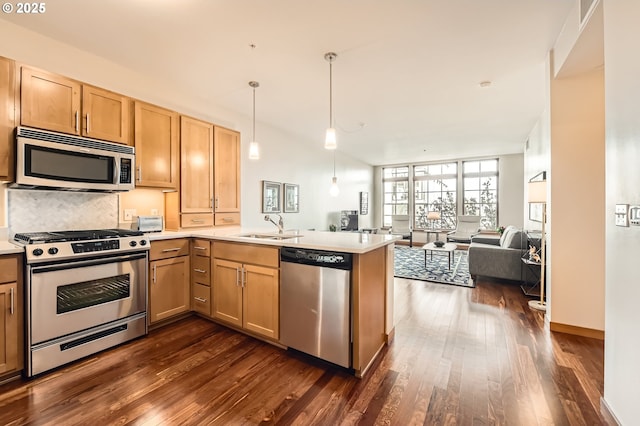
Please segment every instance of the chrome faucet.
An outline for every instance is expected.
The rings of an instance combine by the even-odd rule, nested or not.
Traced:
[[[278,229],[278,233],[282,234],[284,230],[284,224],[282,216],[280,214],[276,215],[279,216],[279,220],[278,223],[277,223],[270,218],[270,215],[265,215],[264,219],[265,221],[269,221],[275,225]]]

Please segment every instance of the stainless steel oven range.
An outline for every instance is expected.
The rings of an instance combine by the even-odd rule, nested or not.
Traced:
[[[149,241],[140,231],[109,229],[101,230],[68,231],[14,234],[14,242],[25,246],[26,272],[26,292],[27,376],[32,376],[140,336],[147,334],[147,280]]]

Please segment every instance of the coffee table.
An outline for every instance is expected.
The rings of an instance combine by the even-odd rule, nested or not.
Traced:
[[[448,257],[448,269],[451,269],[451,262],[455,255],[455,251],[458,245],[454,243],[446,243],[441,247],[435,246],[434,241],[430,243],[426,244],[421,248],[425,251],[425,268],[427,261],[427,252],[430,252],[431,258],[432,260],[434,252],[443,254],[446,253]]]

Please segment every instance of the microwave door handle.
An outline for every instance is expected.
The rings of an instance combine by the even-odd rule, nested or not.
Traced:
[[[115,171],[113,179],[113,184],[115,185],[119,184],[120,170],[120,157],[115,157],[114,160],[115,165],[114,169]]]

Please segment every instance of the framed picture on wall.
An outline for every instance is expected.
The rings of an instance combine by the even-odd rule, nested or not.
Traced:
[[[281,211],[280,203],[281,195],[281,183],[263,180],[262,195],[262,213],[280,213]]]
[[[284,183],[284,200],[283,213],[299,213],[299,185],[295,184]]]

